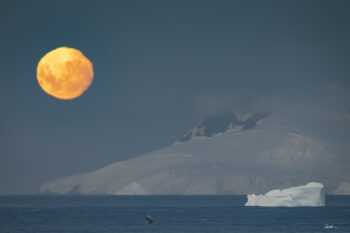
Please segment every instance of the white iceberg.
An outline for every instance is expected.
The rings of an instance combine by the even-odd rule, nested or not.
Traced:
[[[253,206],[276,207],[290,207],[313,206],[313,207],[320,206],[324,206],[325,204],[324,186],[320,183],[311,182],[303,186],[293,187],[281,190],[278,189],[267,192],[265,195],[254,195],[256,194],[247,195],[248,200],[245,204],[245,206]]]

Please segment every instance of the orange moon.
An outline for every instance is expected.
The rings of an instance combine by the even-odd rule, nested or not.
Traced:
[[[42,57],[37,66],[37,79],[40,86],[46,93],[58,99],[67,100],[76,98],[83,94],[88,89],[92,82],[94,77],[93,66],[89,59],[83,55],[83,53],[76,49],[65,47],[60,47],[51,51]]]

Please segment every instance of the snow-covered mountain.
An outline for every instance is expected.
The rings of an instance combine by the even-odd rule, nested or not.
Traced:
[[[200,122],[191,130],[170,146],[141,155],[125,161],[117,162],[91,172],[62,178],[45,183],[41,187],[41,193],[71,194],[172,194],[233,194],[264,193],[269,190],[301,185],[311,181],[324,183],[326,193],[347,193],[350,182],[350,166],[348,156],[349,143],[336,140],[328,140],[329,136],[325,131],[325,137],[320,136],[320,128],[312,127],[315,120],[311,117],[310,124],[304,125],[307,121],[302,120],[303,124],[298,124],[300,118],[295,119],[289,118],[282,114],[260,114],[231,112],[208,118]],[[326,116],[325,121],[330,119]]]

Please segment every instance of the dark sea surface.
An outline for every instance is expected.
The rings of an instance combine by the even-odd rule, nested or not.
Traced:
[[[264,207],[244,207],[246,196],[41,196],[0,196],[0,233],[26,232],[35,233],[139,233],[172,233],[176,232],[191,233],[201,232],[226,233],[240,233],[267,232],[290,233],[333,232],[342,232],[350,233],[350,196],[326,196],[326,207],[297,207],[293,208],[277,207],[270,208]],[[144,219],[146,215],[150,215],[155,219],[156,224],[145,224]],[[335,228],[325,228],[325,224],[332,225]]]

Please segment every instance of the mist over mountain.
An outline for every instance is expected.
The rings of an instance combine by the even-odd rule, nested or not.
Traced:
[[[350,163],[347,152],[350,146],[347,140],[342,134],[349,129],[349,113],[345,109],[343,114],[333,113],[328,109],[294,106],[283,110],[269,113],[232,111],[209,117],[201,121],[171,145],[124,161],[120,161],[88,173],[65,177],[45,183],[41,186],[40,193],[71,194],[234,194],[263,193],[273,189],[302,185],[311,181],[324,183],[326,193],[350,194]]]

